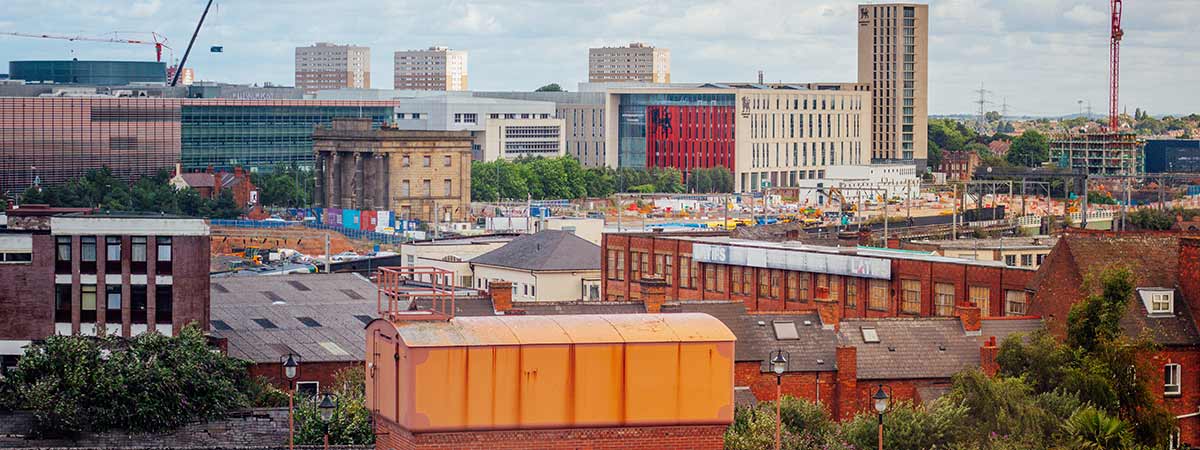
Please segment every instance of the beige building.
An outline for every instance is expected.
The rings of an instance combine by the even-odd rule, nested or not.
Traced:
[[[446,47],[435,46],[424,50],[416,50],[398,51],[394,53],[394,89],[401,90],[464,91],[468,90],[468,52],[461,50],[451,50]]]
[[[927,157],[928,74],[928,5],[905,3],[859,4],[858,19],[858,81],[870,85],[874,97],[871,105],[874,124],[871,157],[875,162],[886,162],[898,160],[914,160],[922,173]]]
[[[905,242],[901,245],[906,249],[931,251],[942,256],[982,261],[999,261],[1008,266],[1038,269],[1057,242],[1058,238],[1047,236],[1034,236],[1030,237],[1006,237],[987,239],[929,240]]]
[[[434,267],[453,272],[453,286],[469,288],[474,286],[473,273],[470,266],[471,259],[506,245],[517,236],[510,234],[500,234],[469,237],[453,238],[405,243],[400,246],[400,254],[403,266],[412,267]],[[415,281],[432,282],[428,275]]]
[[[500,159],[512,160],[522,157],[556,157],[564,155],[565,141],[564,120],[555,118],[521,119],[488,118],[485,122],[485,132],[476,139],[482,139],[482,160],[489,161]]]
[[[371,129],[371,119],[335,118],[331,127],[318,127],[313,134],[318,202],[322,207],[353,209],[384,209],[394,211],[402,217],[408,217],[427,222],[459,222],[468,218],[470,201],[471,137],[468,132],[452,131],[411,131],[392,128]]]
[[[318,43],[308,47],[296,47],[295,52],[295,86],[311,94],[319,90],[349,88],[370,89],[370,49],[366,47],[325,43]]]
[[[658,48],[642,43],[632,43],[624,47],[605,47],[589,49],[589,81],[594,83],[601,82],[637,82],[670,83],[670,50],[665,48]]]
[[[471,264],[476,289],[487,289],[492,281],[507,281],[513,284],[513,301],[555,302],[560,301],[600,301],[600,247],[570,232],[552,230],[547,230],[521,236],[504,246],[472,259]]]

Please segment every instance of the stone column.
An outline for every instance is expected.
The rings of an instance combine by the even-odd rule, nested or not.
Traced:
[[[315,184],[315,190],[313,200],[318,206],[329,206],[325,202],[325,192],[327,189],[325,182],[325,155],[321,152],[316,152],[314,160],[313,173]]]

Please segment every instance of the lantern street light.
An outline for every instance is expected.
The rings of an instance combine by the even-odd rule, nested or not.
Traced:
[[[321,395],[321,399],[317,407],[324,425],[324,446],[325,450],[329,450],[329,433],[330,423],[337,406],[337,400],[335,395],[327,392]]]
[[[891,399],[891,388],[879,383],[877,390],[872,396],[874,403],[874,408],[878,415],[878,446],[879,450],[883,450],[883,417],[889,408]]]
[[[283,377],[288,382],[288,395],[289,401],[288,410],[289,432],[289,450],[294,450],[294,403],[295,381],[299,373],[299,367],[301,359],[300,355],[293,353],[289,353],[280,357]]]
[[[770,361],[772,371],[776,376],[777,380],[776,405],[776,411],[777,415],[776,420],[775,446],[775,450],[780,450],[781,446],[781,408],[782,398],[781,391],[782,377],[788,368],[788,359],[789,353],[779,349],[770,353],[771,357]]]

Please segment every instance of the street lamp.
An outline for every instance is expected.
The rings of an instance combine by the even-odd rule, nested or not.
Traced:
[[[883,450],[883,416],[890,406],[891,396],[891,388],[879,383],[877,390],[872,396],[874,403],[874,408],[878,415],[878,446],[879,450]]]
[[[337,406],[337,400],[335,395],[327,392],[321,395],[321,399],[317,408],[324,424],[324,446],[325,450],[329,450],[329,430],[330,422]]]
[[[781,406],[782,400],[781,391],[782,377],[788,367],[788,359],[789,353],[778,348],[778,350],[771,352],[771,359],[770,359],[772,371],[776,376],[777,380],[776,405],[776,411],[777,415],[776,420],[775,446],[775,450],[781,449]]]
[[[288,408],[289,418],[289,450],[294,449],[294,402],[295,380],[298,376],[300,360],[302,359],[299,354],[289,353],[280,357],[282,370],[284,379],[288,381],[288,392],[289,404]]]

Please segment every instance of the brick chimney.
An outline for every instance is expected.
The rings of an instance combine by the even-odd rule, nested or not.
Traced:
[[[660,313],[662,305],[666,302],[666,283],[663,278],[655,277],[644,277],[639,281],[641,297],[647,313]]]
[[[831,299],[827,298],[815,298],[814,301],[823,329],[828,330],[835,330],[839,328],[841,313],[841,305],[835,300]]]
[[[836,396],[833,411],[834,419],[839,421],[851,418],[857,413],[857,397],[858,393],[857,378],[857,348],[850,346],[839,346],[835,348],[836,366]]]
[[[505,313],[509,312],[513,307],[512,294],[513,296],[512,283],[508,281],[493,280],[488,282],[488,291],[491,297],[494,308],[496,312]]]
[[[962,304],[954,306],[954,313],[960,320],[965,331],[968,336],[978,336],[981,332],[981,311],[979,307],[973,304]]]
[[[1178,274],[1179,290],[1192,313],[1196,314],[1200,307],[1200,237],[1180,237],[1179,242],[1180,251],[1178,262]]]
[[[999,369],[997,358],[999,349],[998,348],[995,336],[991,336],[980,348],[980,361],[982,371],[989,376],[995,376]]]

